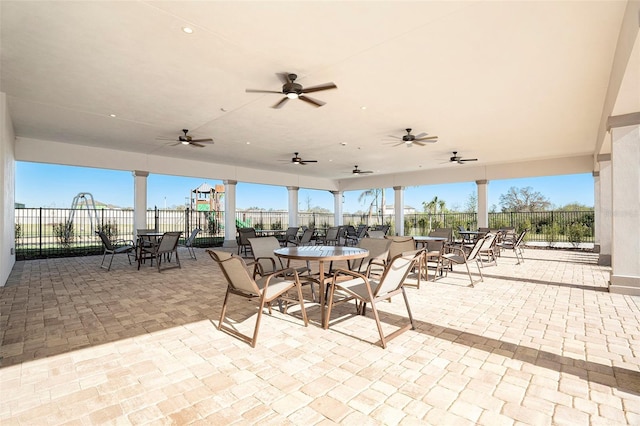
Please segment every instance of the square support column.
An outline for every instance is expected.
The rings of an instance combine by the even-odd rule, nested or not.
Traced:
[[[477,199],[478,207],[477,221],[478,227],[482,227],[489,228],[488,211],[488,180],[476,180],[477,190]]]
[[[612,251],[612,268],[609,291],[613,293],[620,293],[640,296],[640,149],[640,125],[612,128]]]
[[[598,264],[604,266],[610,266],[611,262],[612,222],[612,175],[611,154],[599,155],[598,159],[600,167],[599,178],[599,193],[598,202],[596,208],[599,219],[597,227],[599,240],[599,253]]]
[[[334,197],[334,222],[335,226],[343,225],[343,198],[342,200],[343,195],[343,191],[330,191]]]
[[[404,187],[400,186],[393,186],[395,199],[394,203],[395,217],[395,227],[396,235],[405,235],[404,224]]]
[[[135,237],[137,238],[137,229],[147,229],[147,179],[150,172],[137,170],[132,172],[134,179],[134,221],[133,232]]]
[[[288,226],[293,227],[298,226],[298,201],[299,187],[287,186],[288,194],[288,218],[289,222]]]
[[[223,180],[225,187],[225,231],[223,247],[237,247],[236,232],[236,192],[237,180]]]

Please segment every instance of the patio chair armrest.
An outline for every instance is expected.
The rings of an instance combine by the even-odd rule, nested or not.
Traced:
[[[361,278],[367,281],[368,279],[365,275],[358,272],[352,271],[345,269],[340,268],[335,270],[335,271],[333,275],[332,283],[336,281],[337,277],[342,276],[350,276],[354,278]]]
[[[266,289],[273,278],[282,276],[283,277],[289,277],[293,276],[295,282],[299,284],[300,283],[299,276],[297,272],[294,268],[286,268],[277,271],[272,274],[268,276],[265,282],[264,289]]]
[[[450,249],[449,253],[455,253],[457,252],[466,259],[466,253],[463,247],[452,246],[448,248]]]

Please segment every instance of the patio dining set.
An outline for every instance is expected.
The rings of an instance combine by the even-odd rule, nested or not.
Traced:
[[[180,240],[183,231],[158,232],[154,229],[137,229],[137,241],[121,239],[112,240],[104,231],[95,231],[102,243],[104,249],[102,261],[100,267],[110,271],[115,254],[126,254],[130,265],[131,263],[132,257],[137,265],[138,271],[148,260],[151,267],[155,262],[158,272],[168,269],[181,267],[178,251],[179,246],[186,248],[190,257],[195,260],[196,256],[193,246],[196,236],[202,230],[196,227],[181,245]],[[107,256],[109,256],[108,264],[106,264]]]
[[[454,240],[452,228],[435,229],[426,236],[389,236],[386,229],[355,228],[349,232],[343,227],[333,227],[320,234],[309,228],[291,227],[285,231],[261,234],[252,228],[238,228],[238,253],[215,249],[206,250],[222,271],[228,283],[218,327],[255,347],[264,307],[272,314],[272,302],[276,302],[283,313],[287,313],[290,304],[299,307],[298,313],[306,327],[309,322],[302,290],[303,286],[310,286],[312,302],[320,307],[320,326],[327,330],[331,323],[331,312],[335,305],[354,300],[357,315],[364,315],[369,304],[380,336],[380,345],[385,349],[388,341],[409,329],[415,328],[405,286],[412,285],[419,289],[421,280],[429,278],[429,268],[433,270],[433,281],[445,277],[454,265],[465,265],[472,288],[475,283],[468,264],[475,261],[482,282],[482,268],[496,263],[502,249],[514,250],[519,264],[523,260],[521,244],[526,234],[526,229],[517,236],[512,229],[467,231],[460,241]],[[243,334],[233,322],[225,321],[229,299],[231,295],[259,301],[258,315],[252,335]],[[390,300],[394,295],[402,295],[409,322],[391,333],[384,333],[376,303]],[[317,272],[312,273],[311,262],[318,262]],[[334,268],[334,262],[346,262],[346,266]],[[304,262],[305,266],[292,266],[291,261]]]

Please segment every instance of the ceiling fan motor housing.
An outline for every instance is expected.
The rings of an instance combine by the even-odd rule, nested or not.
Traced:
[[[291,82],[293,83],[287,83],[283,85],[282,90],[283,94],[295,93],[299,95],[302,93],[302,89],[303,89],[302,85],[295,83]]]

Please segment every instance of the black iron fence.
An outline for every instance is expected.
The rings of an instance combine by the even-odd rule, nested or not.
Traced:
[[[16,256],[18,260],[53,257],[89,255],[102,253],[102,246],[94,231],[102,230],[112,239],[123,239],[130,240],[134,238],[134,210],[106,209],[101,210],[38,208],[21,208],[15,210],[15,238]],[[527,241],[580,243],[594,241],[594,211],[549,211],[527,213],[507,212],[489,213],[489,228],[512,227],[519,231],[526,228],[530,230]],[[187,238],[195,227],[201,228],[194,245],[198,247],[210,247],[222,245],[224,237],[224,211],[163,210],[147,210],[147,226],[160,232],[173,231],[183,231],[183,237]],[[473,213],[419,214],[404,215],[405,235],[425,235],[433,229],[443,227],[457,229],[460,225],[466,229],[477,229],[477,215]],[[288,211],[236,211],[236,227],[250,227],[267,230],[286,229],[289,225]],[[370,226],[390,225],[389,234],[395,234],[393,215],[362,215],[344,214],[343,224],[356,226],[362,224]],[[298,225],[325,229],[335,224],[334,215],[330,213],[299,212]]]

